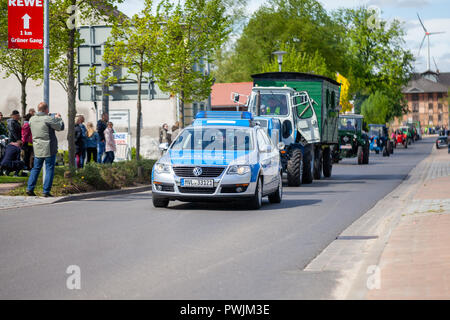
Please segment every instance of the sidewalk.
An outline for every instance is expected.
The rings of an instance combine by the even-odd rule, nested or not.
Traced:
[[[431,162],[427,176],[414,195],[412,200],[405,210],[399,223],[392,233],[379,261],[380,275],[380,289],[370,290],[367,296],[368,299],[450,299],[450,156],[445,148],[441,150],[434,150],[432,156],[427,160]]]

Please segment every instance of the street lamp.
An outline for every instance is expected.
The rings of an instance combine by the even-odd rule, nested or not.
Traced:
[[[276,51],[271,54],[273,54],[277,56],[279,67],[279,72],[282,72],[283,54],[284,55],[288,53],[284,51]]]

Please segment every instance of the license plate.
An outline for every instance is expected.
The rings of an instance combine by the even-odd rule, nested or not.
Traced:
[[[350,145],[343,145],[342,144],[341,149],[348,150],[348,149],[352,149],[352,146]]]
[[[184,187],[214,187],[214,180],[198,179],[181,179],[181,186]]]

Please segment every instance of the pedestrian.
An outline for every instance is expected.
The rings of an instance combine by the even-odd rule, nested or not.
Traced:
[[[29,112],[24,118],[24,124],[23,124],[21,133],[23,145],[22,148],[24,151],[24,162],[27,169],[28,170],[32,169],[32,165],[31,160],[33,152],[32,135],[30,127],[29,122],[32,116]]]
[[[74,137],[75,143],[76,166],[77,168],[81,168],[83,167],[82,160],[82,155],[84,148],[85,150],[84,144],[83,133],[82,124],[84,120],[83,116],[77,116],[75,123]]]
[[[30,108],[28,113],[32,115],[30,116],[35,116],[36,114],[36,112],[34,108]]]
[[[87,123],[87,145],[86,143],[87,151],[87,163],[91,162],[91,158],[93,162],[97,162],[97,148],[99,140],[99,136],[97,132],[95,130],[94,125],[92,122],[88,122],[90,123]]]
[[[15,110],[11,113],[11,118],[7,120],[7,125],[9,133],[9,142],[16,142],[20,140],[21,140],[21,125],[19,121],[20,119],[20,115],[19,111]]]
[[[38,112],[35,116],[31,118],[29,122],[33,138],[33,146],[35,155],[33,168],[28,181],[27,191],[27,195],[31,196],[35,196],[34,190],[44,162],[46,167],[43,191],[45,197],[52,197],[51,190],[53,182],[56,157],[58,150],[58,143],[55,132],[56,131],[64,131],[64,123],[59,113],[54,116],[49,116],[49,109],[47,103],[41,102],[38,107]]]
[[[109,117],[107,113],[103,113],[102,116],[101,121],[100,119],[97,123],[97,132],[99,136],[97,160],[98,163],[102,163],[102,158],[105,151],[105,137],[104,132],[107,127],[107,122],[109,121]]]
[[[0,136],[8,136],[8,132],[6,124],[5,124],[3,119],[3,115],[0,111]]]
[[[83,148],[81,152],[81,168],[83,168],[86,160],[87,152],[87,129],[85,125],[84,126],[85,120],[84,114],[79,116],[83,119],[82,120],[80,125],[82,132]]]
[[[174,125],[172,127],[171,140],[174,141],[176,139],[180,132],[181,131],[180,126],[180,122],[178,121],[176,121]]]
[[[107,125],[107,130],[106,128],[104,132],[105,138],[105,156],[104,163],[107,164],[112,164],[114,161],[115,157],[114,153],[116,152],[116,145],[114,137],[114,133],[113,124],[112,122],[108,122]]]
[[[168,131],[169,129],[168,124],[164,123],[160,129],[159,136],[160,150],[161,148],[161,156],[164,152],[164,150],[168,148],[171,142],[171,136],[169,132]]]
[[[25,170],[25,163],[20,160],[20,156],[22,145],[22,141],[20,140],[16,142],[9,143],[6,148],[5,154],[0,164],[0,175],[3,175],[3,171],[5,171],[5,176],[9,176],[10,172],[16,171],[14,176],[18,177],[21,170]]]

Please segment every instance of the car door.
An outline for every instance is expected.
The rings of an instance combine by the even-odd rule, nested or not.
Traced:
[[[277,174],[277,168],[278,164],[276,156],[278,151],[273,146],[270,139],[267,134],[263,129],[258,129],[257,132],[258,150],[259,148],[260,162],[264,177],[264,193],[274,189],[275,181]]]

